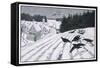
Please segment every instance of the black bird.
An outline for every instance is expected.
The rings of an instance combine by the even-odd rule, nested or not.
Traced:
[[[68,33],[73,33],[77,30],[73,30]]]
[[[89,39],[82,39],[88,42],[93,42],[93,40]]]
[[[65,42],[70,42],[68,39],[61,37],[62,41]]]
[[[81,39],[79,34],[78,36],[77,34],[77,37],[76,35],[72,41],[77,41]]]
[[[76,49],[83,48],[81,47],[86,45],[85,44],[79,43],[77,44],[73,44],[73,46],[70,51],[71,54],[73,50]]]
[[[93,42],[92,44],[93,40],[85,38],[86,39],[82,39],[88,42],[93,46],[94,46]]]

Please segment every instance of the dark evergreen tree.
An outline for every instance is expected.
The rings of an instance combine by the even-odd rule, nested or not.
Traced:
[[[81,28],[92,27],[96,26],[95,25],[95,11],[90,12],[88,11],[84,13],[82,14],[84,15],[79,14],[81,15],[76,14],[72,16],[73,15],[70,15],[66,18],[65,16],[63,17],[61,26],[60,27],[60,32],[64,32],[69,30]]]

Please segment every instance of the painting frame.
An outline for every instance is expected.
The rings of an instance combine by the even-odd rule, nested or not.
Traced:
[[[35,3],[21,2],[14,2],[16,3],[12,3],[11,6],[11,64],[18,66],[29,65],[38,65],[42,64],[40,65],[45,64],[51,64],[66,63],[71,63],[80,62],[84,62],[97,61],[97,57],[98,59],[97,55],[98,57],[97,52],[98,49],[97,42],[98,44],[97,39],[97,25],[98,27],[97,22],[97,7],[95,6],[83,6],[79,5],[81,6],[77,5],[70,5],[56,4],[51,4],[39,3]],[[43,62],[33,63],[28,63],[22,64],[24,63],[19,63],[19,58],[20,60],[19,55],[20,51],[19,50],[20,46],[19,48],[19,12],[20,14],[19,9],[20,7],[19,6],[20,4],[29,5],[35,5],[39,6],[37,5],[44,6],[53,6],[62,7],[66,7],[64,8],[68,7],[71,8],[69,7],[78,8],[84,8],[91,9],[89,8],[95,9],[95,24],[96,32],[95,30],[96,34],[95,33],[96,37],[96,40],[95,38],[96,44],[95,42],[96,48],[96,53],[95,57],[96,55],[95,59],[89,60],[84,60],[70,61],[66,60],[68,61],[63,61],[57,62],[59,61],[53,62],[54,61],[50,62],[45,62],[41,63]]]

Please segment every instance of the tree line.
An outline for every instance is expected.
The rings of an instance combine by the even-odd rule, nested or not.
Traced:
[[[74,16],[70,15],[68,17],[64,16],[63,16],[62,20],[62,24],[60,26],[60,32],[64,32],[69,30],[81,28],[92,27],[96,26],[95,25],[95,11],[90,12],[88,11],[89,12],[84,12],[82,15],[80,14],[81,15],[77,14],[73,15]]]
[[[22,13],[21,16],[21,20],[29,21],[33,21],[33,20],[38,22],[42,22],[44,18],[45,22],[47,22],[47,17],[46,16],[38,15],[40,14],[32,16],[30,14]]]

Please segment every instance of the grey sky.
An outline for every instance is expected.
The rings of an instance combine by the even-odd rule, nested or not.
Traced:
[[[81,13],[86,12],[89,10],[83,9],[79,9],[65,8],[60,8],[48,7],[44,7],[30,6],[21,6],[21,13],[27,13],[31,15],[40,14],[40,15],[47,16],[49,18],[53,18],[58,17],[59,18],[65,15],[67,17],[70,13],[71,15],[78,14],[83,14]],[[93,11],[91,10],[90,10],[88,11]]]

